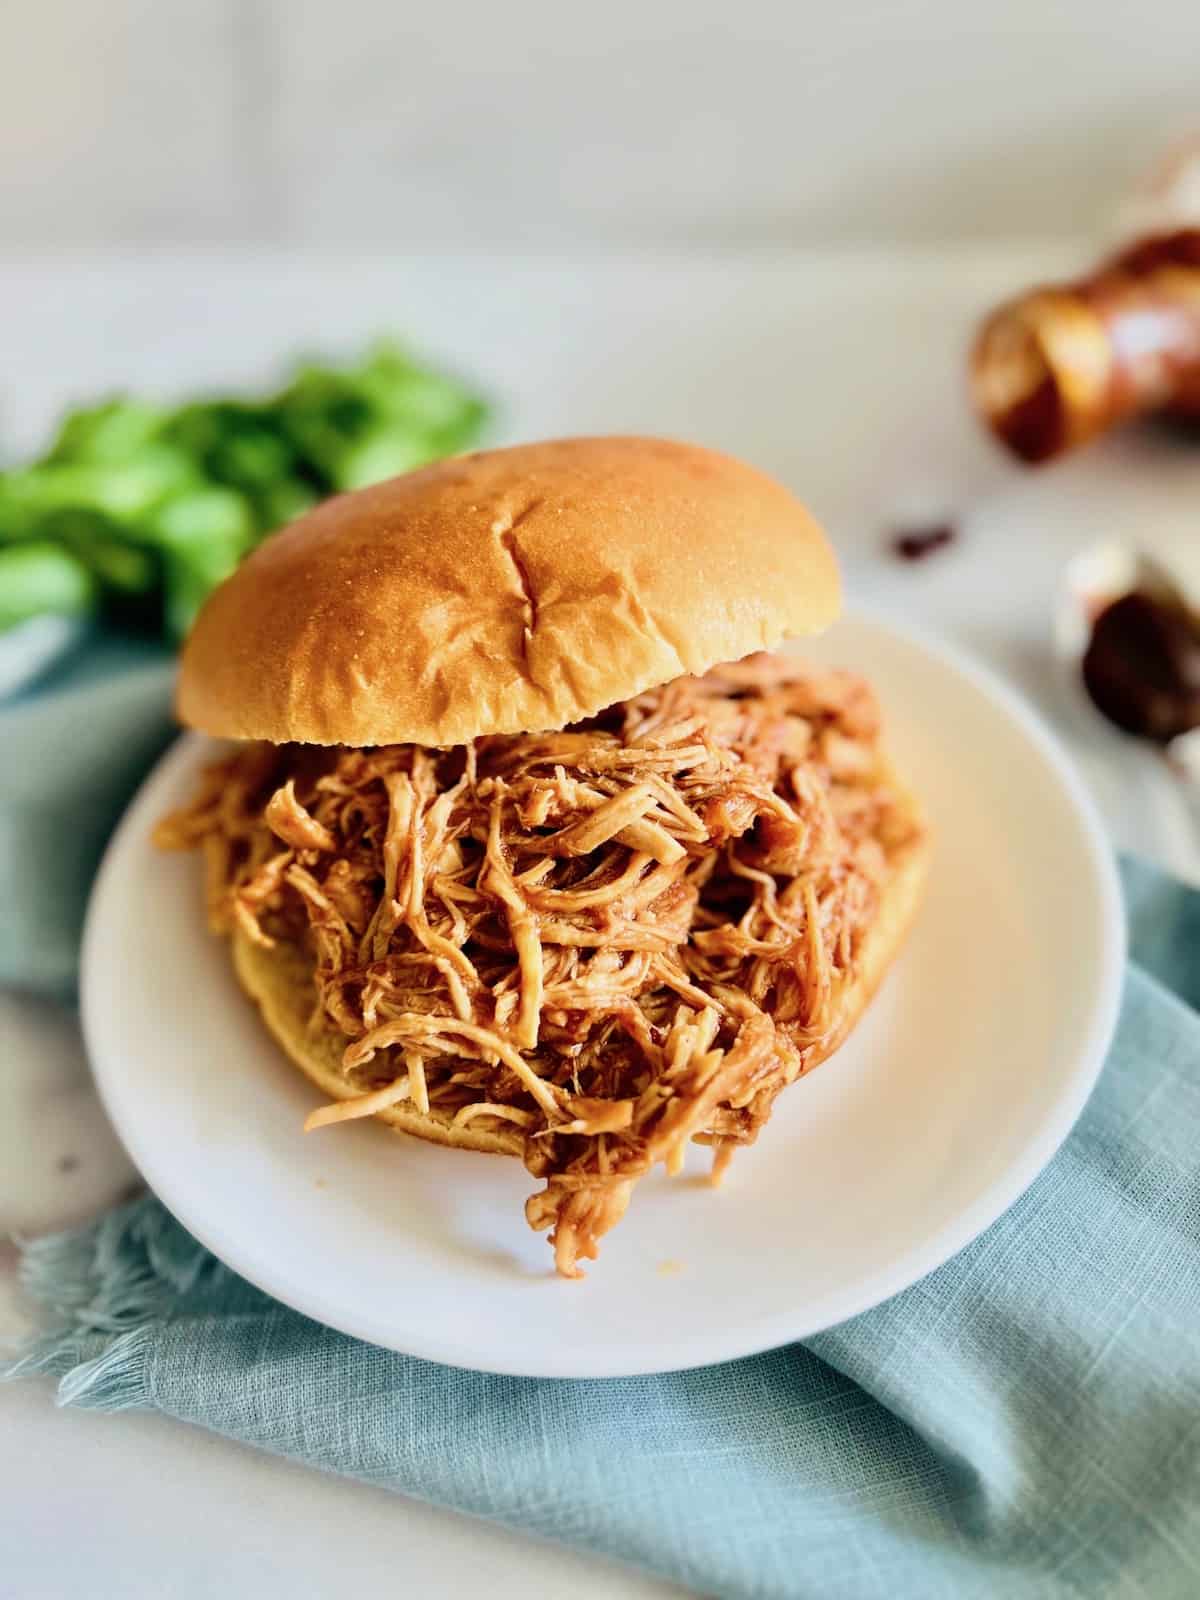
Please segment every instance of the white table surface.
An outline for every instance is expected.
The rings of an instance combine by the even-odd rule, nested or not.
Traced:
[[[11,261],[0,266],[0,446],[9,454],[35,445],[61,406],[120,385],[169,394],[198,386],[260,381],[294,348],[339,350],[388,327],[482,381],[500,403],[497,439],[592,431],[655,431],[693,438],[742,454],[793,484],[835,535],[854,597],[953,638],[996,666],[1057,723],[1090,780],[1118,843],[1142,849],[1200,882],[1200,855],[1190,814],[1155,756],[1068,713],[1049,647],[1049,616],[1063,565],[1072,552],[1103,536],[1160,546],[1200,532],[1200,451],[1151,432],[1133,432],[1039,474],[1018,470],[982,438],[965,405],[962,351],[976,317],[993,300],[1034,278],[1076,265],[1088,252],[1031,242],[998,249],[908,255],[796,254],[749,258],[358,258],[207,255]],[[491,1594],[672,1594],[655,1581],[360,1485],[336,1481],[151,1416],[58,1412],[46,1382],[0,1388],[0,1588],[26,1597],[83,1594],[292,1597],[337,1592],[448,1595],[486,1583]],[[0,1228],[40,1229],[85,1214],[123,1190],[133,1177],[92,1099],[72,1022],[11,995],[0,1002]],[[962,531],[954,546],[910,567],[886,554],[884,535],[898,524],[950,516]],[[0,1254],[0,1332],[24,1326],[9,1255]]]

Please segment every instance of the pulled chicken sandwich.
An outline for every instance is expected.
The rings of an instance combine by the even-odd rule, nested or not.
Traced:
[[[659,1163],[677,1173],[691,1140],[710,1147],[715,1180],[738,1147],[755,1141],[780,1091],[838,1047],[891,961],[919,898],[927,845],[918,810],[881,751],[878,705],[866,682],[770,649],[831,621],[840,603],[836,564],[821,532],[787,491],[742,464],[694,447],[642,439],[565,440],[460,458],[331,502],[267,542],[207,603],[184,653],[178,698],[182,721],[239,743],[210,767],[194,802],[159,825],[161,845],[203,851],[210,925],[231,938],[235,971],[281,1046],[325,1094],[307,1128],[368,1116],[437,1142],[519,1156],[541,1186],[525,1205],[529,1225],[549,1232],[559,1273],[573,1278],[625,1211],[636,1181]]]

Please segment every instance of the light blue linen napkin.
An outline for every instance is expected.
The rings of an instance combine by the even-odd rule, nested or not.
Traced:
[[[219,1265],[149,1196],[83,1230],[30,1245],[23,1262],[29,1289],[46,1306],[49,1332],[14,1370],[57,1373],[62,1401],[98,1409],[150,1408],[320,1467],[652,1568],[708,1595],[963,1600],[976,1596],[1192,1598],[1200,1591],[1200,1019],[1179,996],[1198,998],[1200,899],[1142,867],[1127,873],[1135,958],[1127,976],[1120,1029],[1100,1084],[1072,1137],[1027,1194],[987,1233],[934,1274],[884,1305],[801,1345],[700,1371],[594,1382],[520,1380],[446,1368],[367,1346],[286,1310]],[[64,977],[102,816],[164,734],[165,679],[130,671],[0,710],[0,747],[9,759],[0,788],[6,911],[3,958],[7,978],[54,989]],[[64,828],[80,842],[57,857]]]
[[[68,652],[20,697],[0,700],[0,982],[64,999],[73,995],[81,928],[89,888],[107,838],[145,771],[173,735],[169,704],[172,670],[167,652],[148,643],[103,637]]]

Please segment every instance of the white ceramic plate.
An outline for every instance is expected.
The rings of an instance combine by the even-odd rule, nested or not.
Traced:
[[[926,902],[907,950],[856,1033],[832,1062],[785,1093],[759,1146],[738,1155],[719,1194],[704,1184],[708,1153],[695,1150],[681,1178],[648,1178],[582,1284],[555,1279],[545,1238],[526,1229],[521,1205],[534,1184],[516,1160],[443,1150],[361,1122],[304,1137],[299,1129],[315,1093],[278,1052],[232,979],[224,947],[204,931],[197,860],[156,854],[147,837],[156,818],[187,795],[210,749],[200,738],[181,740],[148,779],[111,844],[91,904],[82,965],[84,1026],[103,1099],[132,1157],[169,1209],[230,1266],[286,1303],[363,1339],[437,1361],[523,1375],[604,1376],[674,1369],[745,1355],[810,1334],[871,1306],[917,1280],[975,1237],[1026,1189],[1073,1125],[1097,1076],[1116,1018],[1123,956],[1122,918],[1110,847],[1066,760],[1025,705],[974,667],[875,620],[848,619],[801,653],[860,669],[880,688],[898,761],[916,779],[936,829],[936,855]]]

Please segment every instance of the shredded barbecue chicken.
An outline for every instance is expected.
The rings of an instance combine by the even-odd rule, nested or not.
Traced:
[[[915,827],[878,754],[878,709],[868,685],[848,673],[815,671],[785,656],[758,655],[695,678],[681,678],[559,733],[488,737],[445,751],[404,744],[364,749],[249,744],[210,770],[195,804],[160,824],[160,845],[204,850],[211,925],[263,944],[302,940],[314,958],[315,1021],[342,1034],[348,1098],[313,1114],[310,1127],[406,1102],[457,1124],[518,1131],[529,1171],[544,1184],[525,1207],[532,1228],[549,1229],[559,1273],[573,1278],[626,1208],[634,1182],[658,1162],[677,1172],[691,1139],[712,1146],[715,1180],[736,1147],[754,1141],[780,1091],[825,1053],[838,1025],[838,987],[853,976],[860,943],[876,912],[892,854]]]

